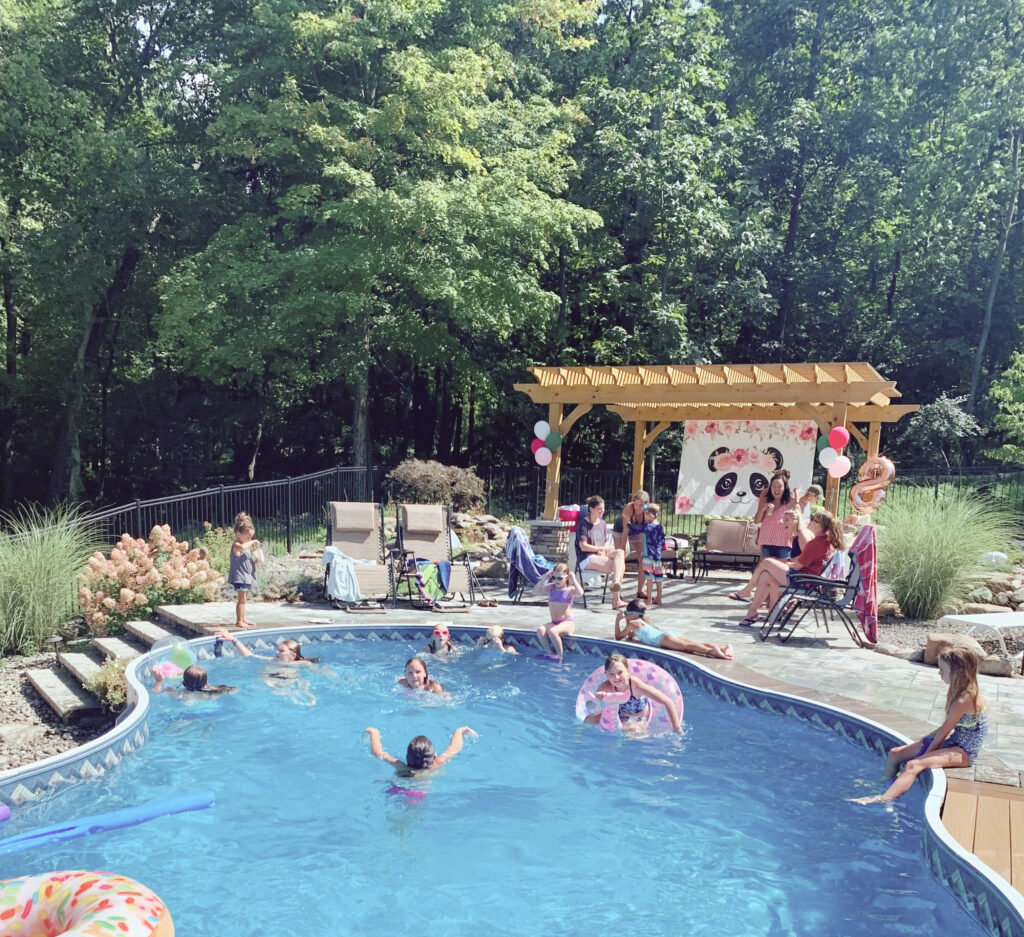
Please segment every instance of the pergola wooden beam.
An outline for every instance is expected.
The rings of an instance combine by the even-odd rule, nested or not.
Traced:
[[[832,409],[811,404],[761,405],[750,406],[736,405],[673,404],[639,405],[607,405],[606,410],[619,416],[624,422],[634,422],[640,420],[651,422],[680,422],[691,419],[702,420],[748,419],[755,420],[786,420],[809,419],[828,426]],[[906,415],[919,411],[919,405],[897,404],[878,406],[871,404],[853,404],[848,407],[848,421],[856,423],[896,423]]]
[[[692,387],[668,388],[662,385],[605,386],[592,388],[587,395],[587,401],[593,404],[643,404],[684,406],[688,404],[707,404],[714,403],[739,405],[760,403],[780,405],[802,403],[819,403],[825,400],[856,404],[877,403],[879,398],[886,401],[896,394],[894,381],[862,382],[852,386],[834,386],[826,394],[822,388],[814,385],[784,386],[748,386],[741,389],[727,385],[711,385],[698,389]],[[526,394],[536,403],[577,403],[580,398],[579,389],[570,387],[545,387],[529,384],[514,384],[515,389]]]

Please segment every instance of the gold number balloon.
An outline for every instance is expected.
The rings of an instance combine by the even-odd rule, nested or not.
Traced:
[[[884,457],[874,457],[865,461],[858,471],[858,483],[853,486],[849,494],[849,500],[858,514],[868,514],[878,509],[885,500],[887,487],[892,483],[895,477],[895,467],[889,459]]]

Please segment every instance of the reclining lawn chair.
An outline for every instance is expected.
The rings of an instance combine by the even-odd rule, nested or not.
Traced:
[[[525,531],[520,527],[511,527],[504,552],[510,564],[508,587],[508,595],[516,603],[520,602],[527,587],[535,586],[550,569],[547,560],[533,551]]]
[[[811,614],[816,624],[823,625],[828,633],[828,621],[830,617],[838,617],[843,623],[851,637],[858,646],[865,646],[856,624],[852,619],[853,603],[860,589],[861,571],[855,555],[852,551],[848,554],[851,569],[845,579],[794,573],[789,578],[789,584],[773,607],[760,631],[760,639],[765,641],[774,628],[778,628],[778,636],[781,642],[786,642],[807,615]],[[830,563],[833,570],[837,567]]]
[[[383,518],[382,510],[377,503],[359,502],[330,502],[326,548],[322,560],[327,569],[325,575],[325,593],[333,607],[359,613],[383,613],[384,605],[378,599],[389,596],[393,590],[393,572],[391,560],[385,553]]]
[[[395,552],[398,566],[392,594],[392,604],[397,605],[398,593],[404,582],[413,606],[426,609],[452,611],[460,607],[445,604],[448,596],[460,595],[471,603],[475,601],[474,579],[467,558],[453,559],[449,508],[442,505],[402,505],[397,506],[398,540]],[[436,571],[436,594],[431,594],[432,582],[428,582],[432,565]]]

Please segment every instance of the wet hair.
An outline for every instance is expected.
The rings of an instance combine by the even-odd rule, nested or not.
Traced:
[[[254,532],[255,528],[252,520],[249,514],[243,511],[237,514],[234,523],[234,530],[236,533],[249,532]]]
[[[486,631],[486,637],[490,640],[495,641],[499,641],[503,639],[504,632],[502,627],[498,625],[490,625]]]
[[[646,604],[641,598],[635,598],[628,603],[625,609],[626,613],[644,614],[646,611]]]
[[[286,639],[279,643],[278,647],[284,647],[293,652],[295,656],[295,661],[306,661],[312,663],[319,663],[320,657],[306,657],[302,655],[300,642],[290,639]]]
[[[950,646],[939,652],[938,660],[947,664],[950,669],[950,679],[946,702],[946,711],[963,692],[969,693],[974,700],[976,712],[984,705],[977,682],[978,659],[975,653],[969,649]]]
[[[218,693],[228,693],[233,692],[238,688],[224,685],[209,685],[206,671],[199,665],[194,664],[186,668],[182,676],[182,685],[185,690],[197,692]]]
[[[830,545],[837,550],[843,550],[845,545],[840,525],[831,513],[826,510],[818,510],[811,518],[811,523],[817,523],[827,538]]]
[[[784,469],[780,469],[773,472],[771,479],[765,491],[765,498],[767,503],[775,504],[775,500],[772,494],[771,486],[776,479],[781,480],[783,484],[783,491],[778,503],[784,505],[789,504],[792,500],[792,493],[789,484],[790,471]]]
[[[564,569],[567,579],[570,572],[569,564],[565,562],[557,562],[551,570],[552,574],[552,579],[555,574],[559,572],[560,568]]]
[[[606,673],[614,663],[621,663],[625,666],[627,673],[631,673],[628,660],[622,653],[613,653],[608,655],[605,661],[604,668]]]
[[[414,738],[408,745],[406,756],[406,765],[413,770],[423,770],[431,767],[435,758],[435,752],[432,742],[428,737],[421,735]]]
[[[656,503],[651,502],[646,505],[645,510],[649,514],[653,517],[657,517],[660,511],[660,506]]]
[[[414,656],[405,662],[405,668],[407,668],[414,663],[419,663],[422,667],[424,671],[425,683],[429,683],[430,681],[428,669],[424,660],[418,656]]]
[[[586,499],[587,510],[599,507],[605,503],[603,498],[597,495],[593,495]]]

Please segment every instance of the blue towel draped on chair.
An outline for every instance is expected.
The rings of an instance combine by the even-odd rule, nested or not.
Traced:
[[[509,532],[505,553],[510,562],[508,597],[515,599],[518,591],[521,577],[525,578],[530,585],[534,585],[546,574],[550,567],[545,558],[534,553],[524,529],[520,527],[512,527]]]

